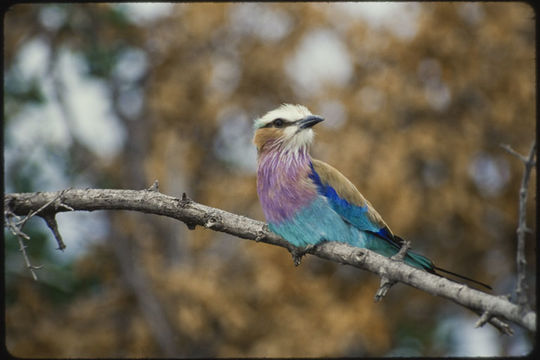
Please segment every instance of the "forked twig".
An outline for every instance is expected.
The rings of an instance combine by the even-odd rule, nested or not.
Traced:
[[[24,244],[24,240],[29,241],[30,237],[22,231],[28,220],[37,215],[42,217],[52,231],[58,243],[60,251],[66,247],[59,232],[55,218],[55,212],[40,214],[64,195],[64,193],[71,189],[67,189],[60,192],[54,197],[36,210],[30,210],[27,215],[21,218],[13,213],[9,208],[9,204],[5,202],[5,212],[4,210],[5,225],[17,239],[19,244],[19,250],[22,254],[27,268],[29,269],[34,280],[38,280],[37,274],[33,271],[41,268],[44,266],[35,266],[31,264],[29,257],[26,251],[27,246]],[[61,207],[67,210],[73,211],[74,209],[67,205],[60,202],[55,207],[55,209]],[[17,219],[14,222],[13,219]]]

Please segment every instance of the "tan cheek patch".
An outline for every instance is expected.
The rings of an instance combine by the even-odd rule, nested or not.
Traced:
[[[258,129],[255,133],[253,140],[253,142],[256,146],[259,151],[260,151],[267,142],[275,140],[280,138],[282,134],[282,130],[274,128],[261,128],[263,129]]]

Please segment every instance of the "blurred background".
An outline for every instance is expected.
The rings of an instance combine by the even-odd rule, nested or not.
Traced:
[[[186,192],[194,201],[264,221],[256,193],[256,151],[251,143],[253,119],[284,103],[300,103],[328,120],[318,126],[313,155],[341,170],[364,193],[398,235],[411,240],[414,248],[433,259],[437,265],[493,285],[495,295],[514,291],[517,208],[522,164],[498,146],[503,142],[526,154],[535,136],[535,26],[533,9],[524,3],[365,3],[73,4],[15,5],[4,16],[4,192],[56,191],[70,187],[144,189],[158,178],[161,192],[176,197]],[[191,232],[182,222],[151,215],[118,212],[66,213],[57,216],[67,249],[62,253],[42,219],[32,219],[24,229],[32,238],[27,244],[33,265],[44,265],[33,282],[13,237],[4,229],[6,345],[11,354],[20,357],[162,357],[487,356],[528,354],[534,337],[516,326],[514,337],[501,336],[490,325],[475,330],[476,315],[461,307],[404,285],[395,286],[381,304],[372,301],[380,279],[369,273],[308,256],[297,269],[286,250],[199,228]],[[532,173],[527,216],[534,233],[528,236],[530,295],[535,303],[536,172]]]

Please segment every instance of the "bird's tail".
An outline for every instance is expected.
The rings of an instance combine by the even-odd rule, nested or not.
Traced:
[[[492,290],[491,286],[481,282],[442,268],[436,267],[430,259],[412,250],[408,250],[404,259],[405,263],[416,268],[421,269],[438,276],[444,277],[455,282],[459,282],[446,275],[449,275],[470,282],[488,289]],[[390,257],[396,254],[399,250],[399,246],[404,243],[403,239],[394,235],[392,242],[387,239],[383,238],[386,241],[381,241],[381,236],[374,236],[369,238],[365,247],[387,257]]]
[[[436,274],[434,270],[434,266],[431,260],[430,260],[426,257],[415,252],[411,250],[408,250],[405,257],[404,261],[408,264],[414,267],[422,269],[434,274]]]
[[[452,275],[452,276],[468,281],[486,288],[492,291],[492,287],[486,284],[468,277],[452,272],[448,270],[437,267],[433,265],[433,269],[437,271]],[[435,272],[436,275],[442,276],[446,278],[448,278],[447,276],[440,275]],[[452,279],[449,278],[451,281]]]
[[[440,274],[439,272],[450,275],[457,278],[473,283],[488,289],[492,290],[491,286],[481,282],[473,279],[436,266],[429,259],[424,256],[417,253],[409,250],[405,259],[405,262],[412,266],[423,269],[433,274],[444,277],[450,280],[455,281],[451,278],[445,275]]]

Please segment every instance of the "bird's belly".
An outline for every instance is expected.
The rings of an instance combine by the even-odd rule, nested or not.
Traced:
[[[325,198],[317,196],[313,201],[298,210],[294,215],[279,222],[269,222],[269,229],[281,236],[287,241],[292,244],[299,247],[303,247],[310,244],[314,245],[323,241],[334,241],[347,243],[354,246],[361,247],[365,247],[365,234],[344,221],[341,216],[332,209]]]

